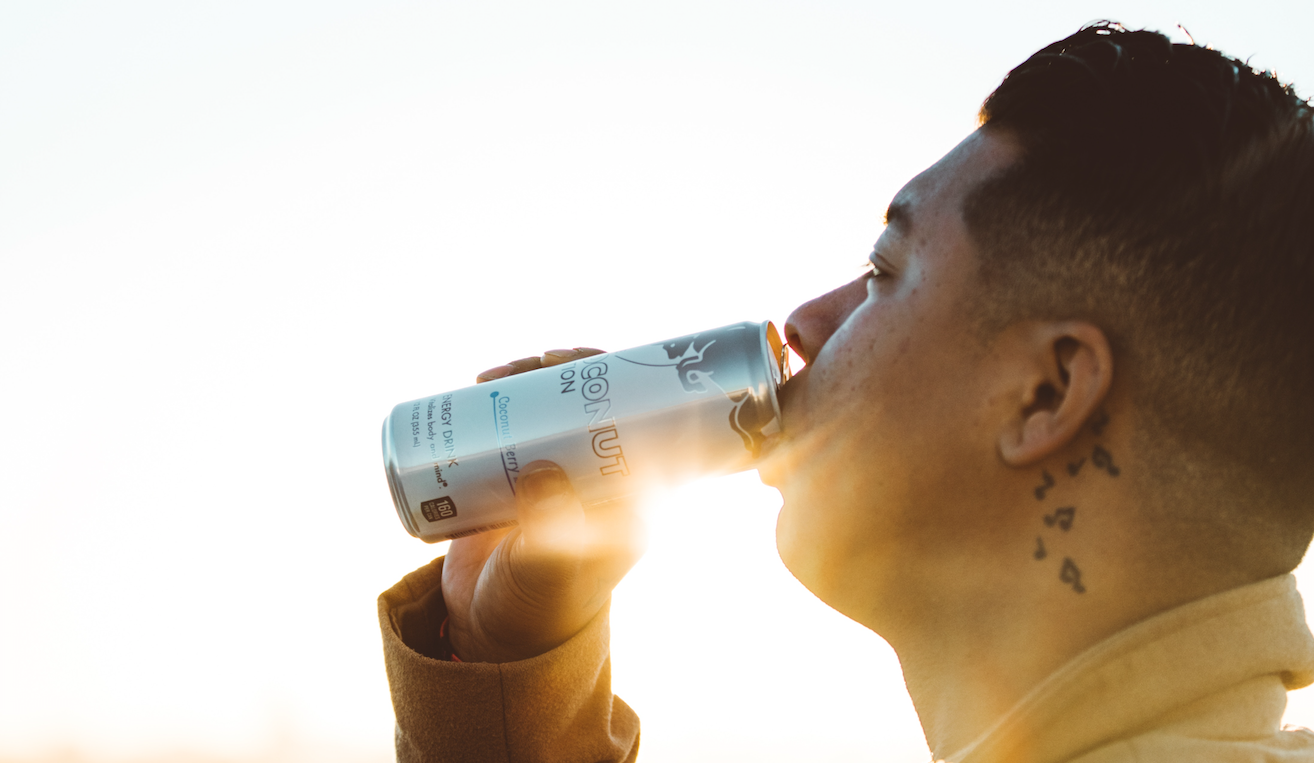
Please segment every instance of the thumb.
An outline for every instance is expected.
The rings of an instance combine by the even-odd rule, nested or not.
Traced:
[[[554,463],[547,461],[533,461],[522,469],[516,483],[517,517],[525,550],[535,554],[577,556],[585,549],[586,520],[584,510],[565,473]]]

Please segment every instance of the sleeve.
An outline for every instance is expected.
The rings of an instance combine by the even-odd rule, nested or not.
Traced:
[[[637,714],[611,692],[608,613],[607,607],[579,633],[556,649],[532,659],[502,664],[446,662],[429,656],[439,654],[438,627],[447,615],[441,592],[442,557],[412,573],[378,598],[386,667],[396,719],[396,746],[398,763],[632,763],[637,757],[640,730]]]

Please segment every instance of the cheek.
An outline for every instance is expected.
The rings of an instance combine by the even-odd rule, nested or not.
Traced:
[[[836,334],[837,341],[810,367],[805,406],[806,417],[795,441],[802,480],[796,494],[836,504],[870,501],[879,496],[886,512],[897,512],[913,483],[945,465],[946,458],[962,449],[967,408],[975,391],[975,370],[961,345],[961,331],[926,321],[901,321],[898,311],[874,305],[858,311]],[[857,515],[849,523],[851,531],[866,519]]]
[[[912,353],[919,345],[898,307],[866,302],[837,331],[832,342],[828,343],[814,365],[810,408],[830,419],[841,419],[852,425],[863,425],[881,408],[904,395],[907,388],[916,386],[915,372],[910,363]]]

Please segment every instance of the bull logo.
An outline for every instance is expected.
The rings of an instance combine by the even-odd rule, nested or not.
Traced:
[[[687,392],[704,393],[713,388],[725,394],[734,405],[728,416],[729,425],[743,440],[745,448],[756,458],[765,439],[762,431],[775,417],[769,405],[757,400],[748,389],[728,392],[717,383],[714,377],[717,369],[742,361],[743,349],[736,346],[735,339],[752,340],[757,336],[749,331],[734,332],[718,331],[711,333],[701,333],[675,339],[662,345],[669,359],[673,360],[682,386]]]

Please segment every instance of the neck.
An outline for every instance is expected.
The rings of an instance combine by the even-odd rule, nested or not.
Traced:
[[[1070,478],[1063,462],[1038,467],[1015,486],[1023,500],[1007,505],[977,505],[976,516],[989,518],[990,527],[981,526],[981,541],[948,558],[943,551],[927,569],[917,569],[914,576],[899,575],[897,592],[886,596],[869,626],[886,638],[899,656],[909,691],[936,760],[965,747],[1002,717],[1035,686],[1078,654],[1136,622],[1193,600],[1249,582],[1224,571],[1197,570],[1197,575],[1164,575],[1163,565],[1181,564],[1145,542],[1148,507],[1133,498],[1132,479],[1109,479],[1108,471]],[[1040,501],[1032,497],[1036,487],[1045,485],[1045,472],[1055,479]],[[904,570],[916,569],[916,563],[908,560]]]

